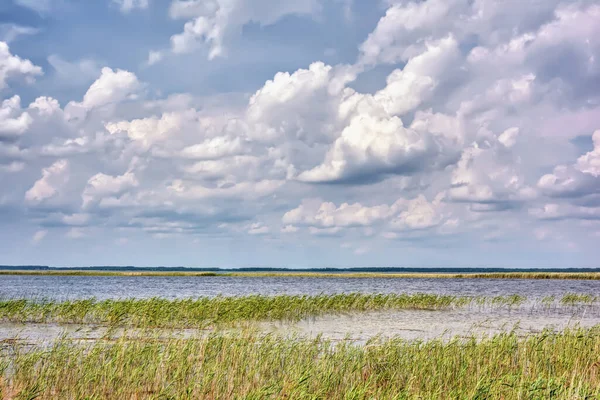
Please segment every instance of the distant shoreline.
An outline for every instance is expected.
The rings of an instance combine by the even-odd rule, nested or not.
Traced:
[[[467,272],[446,272],[432,271],[422,272],[370,271],[366,272],[354,270],[337,270],[333,272],[329,270],[211,270],[170,270],[166,268],[162,269],[129,269],[125,270],[107,269],[68,269],[64,268],[28,269],[12,269],[0,268],[0,275],[59,276],[107,276],[140,277],[144,276],[155,277],[168,276],[179,277],[228,277],[271,278],[370,278],[407,279],[413,278],[434,279],[562,279],[589,280],[600,280],[600,273],[599,269],[579,270],[554,270],[550,271],[544,270],[525,271],[503,270],[502,272],[479,269]]]

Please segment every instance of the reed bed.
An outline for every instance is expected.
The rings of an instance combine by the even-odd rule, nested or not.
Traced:
[[[0,301],[0,320],[13,322],[64,323],[88,323],[140,327],[201,327],[213,324],[252,320],[298,320],[305,317],[330,313],[371,311],[397,309],[441,309],[463,306],[471,302],[472,298],[441,295],[421,294],[354,294],[304,296],[281,295],[272,297],[259,295],[239,297],[223,297],[171,300],[158,298],[142,299],[108,300],[99,301],[91,299],[57,302],[53,301],[15,300]]]
[[[281,278],[285,277],[308,278],[397,278],[460,279],[551,279],[574,280],[600,280],[600,272],[503,272],[481,273],[393,273],[371,272],[342,272],[338,273],[322,272],[222,272],[200,271],[113,271],[91,270],[0,270],[0,275],[38,275],[61,276],[147,276],[216,277],[242,277]]]
[[[88,299],[68,301],[43,301],[20,299],[0,301],[0,321],[23,323],[63,323],[94,324],[137,327],[199,328],[214,325],[256,320],[298,320],[311,316],[350,312],[417,309],[424,310],[439,310],[462,307],[470,305],[499,307],[504,306],[513,307],[521,304],[527,299],[518,295],[491,297],[470,297],[419,293],[415,294],[370,294],[352,293],[350,294],[320,295],[315,296],[297,295],[223,297],[171,300],[159,298],[141,299],[103,300]]]
[[[214,335],[192,339],[140,340],[119,339],[115,342],[98,342],[82,345],[62,339],[49,348],[23,349],[16,345],[0,350],[0,397],[6,399],[293,399],[589,399],[600,398],[600,328],[567,330],[558,334],[548,331],[522,339],[510,332],[479,340],[457,338],[451,341],[408,342],[398,339],[373,339],[365,345],[265,336],[245,330],[237,336]]]

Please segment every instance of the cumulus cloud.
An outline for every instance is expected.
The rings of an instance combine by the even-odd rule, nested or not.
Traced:
[[[574,165],[560,165],[555,167],[552,173],[543,175],[537,183],[538,188],[550,197],[565,198],[580,198],[586,196],[594,196],[600,192],[600,129],[593,133],[592,138],[594,147],[592,151],[588,152],[577,159]]]
[[[171,48],[174,53],[184,53],[192,51],[203,44],[209,47],[208,56],[209,60],[224,55],[226,48],[226,42],[239,33],[245,24],[251,22],[256,22],[262,25],[268,25],[272,24],[284,16],[292,14],[313,14],[320,9],[318,2],[314,0],[301,0],[293,2],[282,2],[270,0],[261,0],[250,3],[238,0],[213,0],[209,1],[195,0],[174,0],[171,5],[170,14],[172,18],[194,18],[185,23],[182,33],[171,36]]]
[[[477,144],[465,149],[452,174],[451,187],[448,192],[448,198],[452,201],[470,203],[472,211],[500,211],[522,205],[525,201],[532,200],[536,195],[536,191],[526,183],[525,179],[518,169],[518,160],[513,158],[512,154],[505,151],[507,139],[505,130],[500,136],[498,141],[501,146],[490,144],[484,149]],[[511,142],[516,139],[512,137]]]
[[[34,183],[34,184],[25,194],[25,200],[29,203],[34,205],[39,204],[58,195],[61,190],[69,179],[69,161],[62,159],[57,161],[48,167],[42,169],[42,177]]]
[[[576,168],[583,173],[591,175],[597,178],[600,177],[600,129],[594,132],[592,136],[594,146],[593,150],[578,158],[576,165]]]
[[[360,203],[343,203],[338,206],[331,202],[323,202],[318,199],[306,199],[296,208],[285,213],[282,218],[283,232],[296,232],[302,227],[308,227],[310,233],[318,235],[326,233],[339,233],[342,229],[365,228],[369,230],[376,229],[388,238],[397,238],[400,234],[392,232],[408,232],[434,228],[449,220],[451,213],[444,211],[445,207],[442,201],[443,194],[435,197],[432,201],[428,201],[424,195],[420,195],[412,199],[399,199],[390,205],[384,204],[372,206],[366,206]]]
[[[41,67],[35,65],[29,60],[20,58],[20,57],[11,53],[8,44],[5,42],[0,41],[0,90],[5,89],[8,85],[7,80],[9,79],[23,77],[30,82],[34,81],[35,76],[39,76],[43,74]]]
[[[598,95],[599,7],[592,2],[486,2],[426,0],[386,2],[388,9],[357,50],[357,58],[337,65],[314,60],[274,74],[250,93],[217,95],[172,92],[161,84],[153,86],[153,69],[144,70],[144,85],[134,72],[108,67],[100,69],[93,59],[66,60],[56,55],[48,56],[56,86],[72,91],[90,85],[83,97],[69,102],[62,93],[56,95],[66,106],[46,94],[13,95],[12,78],[34,78],[42,69],[0,47],[0,87],[12,93],[0,105],[0,178],[16,189],[0,201],[20,209],[32,208],[32,220],[42,228],[67,225],[70,237],[95,234],[95,229],[137,230],[158,237],[206,234],[212,238],[233,235],[315,243],[350,243],[356,251],[377,248],[377,241],[398,239],[424,246],[436,240],[480,240],[491,246],[518,234],[558,241],[558,236],[548,233],[557,222],[582,236],[597,219],[600,202],[600,99]],[[187,21],[184,31],[172,37],[171,50],[177,53],[206,47],[210,59],[226,54],[228,45],[247,23],[270,25],[289,15],[314,16],[322,4],[312,0],[293,3],[177,0],[171,2],[170,17]],[[120,1],[122,11],[146,7],[146,1]],[[168,51],[150,51],[146,64],[159,63]]]
[[[32,123],[32,118],[28,113],[21,110],[20,99],[18,95],[12,97],[3,101],[0,107],[0,142],[5,141],[10,141],[15,139],[26,131]]]
[[[126,172],[125,174],[117,176],[112,176],[101,173],[96,174],[89,179],[85,188],[82,194],[83,203],[83,207],[86,208],[93,204],[98,202],[105,198],[116,199],[125,193],[130,189],[139,185],[139,182],[136,177],[132,172]]]
[[[89,110],[121,102],[128,99],[134,99],[142,86],[134,73],[119,69],[114,70],[108,67],[102,68],[100,77],[94,81],[84,95],[82,102],[70,102],[65,110],[69,118],[80,118],[85,116]]]

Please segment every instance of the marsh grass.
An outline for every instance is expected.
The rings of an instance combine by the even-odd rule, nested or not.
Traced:
[[[249,331],[230,336],[215,334],[202,338],[155,340],[121,340],[82,345],[64,340],[59,341],[49,348],[20,349],[17,345],[0,351],[0,397],[8,399],[252,399],[405,399],[413,398],[446,399],[583,399],[600,397],[600,329],[594,328],[588,330],[576,329],[555,333],[548,331],[521,339],[514,332],[481,339],[456,339],[449,341],[408,342],[400,339],[374,339],[363,345],[262,335]]]
[[[278,320],[298,321],[304,318],[329,314],[352,313],[393,310],[444,310],[460,308],[503,308],[512,309],[520,307],[527,302],[527,298],[518,294],[492,297],[479,296],[475,297],[418,293],[412,294],[373,294],[350,293],[329,295],[284,295],[270,296],[258,295],[235,297],[190,298],[175,300],[161,298],[97,300],[93,298],[67,301],[16,299],[0,300],[0,321],[19,323],[91,324],[126,327],[191,328],[205,328],[211,326],[230,325],[245,321]],[[558,300],[552,295],[528,302],[534,309],[538,304],[544,309],[563,307],[591,306],[597,303],[599,298],[589,294],[568,293]]]
[[[330,314],[392,310],[440,310],[469,307],[518,308],[526,302],[526,298],[518,294],[505,296],[489,297],[474,297],[428,294],[421,293],[411,294],[371,294],[352,293],[344,294],[310,296],[306,295],[288,295],[268,296],[258,295],[238,297],[222,297],[170,300],[161,298],[104,300],[86,299],[67,301],[53,301],[18,299],[0,301],[0,321],[19,323],[47,323],[92,324],[128,327],[203,328],[215,325],[228,325],[246,321],[273,320],[289,320],[296,321],[308,317]],[[536,301],[548,310],[551,305],[566,307],[581,305],[591,305],[597,302],[598,298],[591,295],[570,293],[565,295],[557,302],[553,296]]]
[[[423,294],[355,294],[347,294],[307,296],[280,295],[271,297],[259,295],[240,297],[223,297],[171,300],[158,298],[142,299],[108,300],[99,301],[91,299],[58,302],[54,301],[38,301],[22,299],[0,301],[0,320],[14,322],[98,324],[139,327],[203,327],[215,324],[224,324],[252,320],[298,320],[305,317],[329,313],[356,312],[403,309],[444,309],[464,306],[472,302],[471,298],[445,295]]]

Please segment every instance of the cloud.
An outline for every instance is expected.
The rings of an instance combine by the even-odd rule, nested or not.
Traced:
[[[149,5],[149,0],[111,0],[118,5],[122,13],[126,13],[130,12],[135,9],[147,9]]]
[[[472,211],[501,211],[519,206],[537,196],[535,189],[526,184],[525,177],[519,172],[518,165],[519,161],[514,159],[512,154],[507,149],[506,141],[512,146],[516,140],[514,129],[501,133],[495,144],[488,144],[487,148],[483,148],[476,144],[464,150],[461,158],[452,172],[451,187],[448,191],[448,201],[470,203]]]
[[[0,24],[0,40],[8,44],[14,41],[20,37],[18,36],[35,35],[41,31],[37,28],[10,23]]]
[[[293,2],[282,2],[270,0],[261,0],[250,3],[238,0],[213,0],[209,1],[195,0],[174,0],[171,5],[170,14],[172,18],[194,18],[184,24],[184,32],[171,36],[171,48],[174,53],[185,53],[193,51],[201,45],[206,45],[209,49],[207,58],[211,59],[225,55],[227,41],[239,33],[244,25],[250,22],[254,22],[264,25],[269,25],[274,23],[284,16],[293,14],[310,15],[320,10],[317,0],[301,0]]]
[[[117,199],[130,189],[138,186],[139,182],[136,177],[132,172],[126,172],[125,174],[117,176],[112,176],[101,173],[96,174],[89,179],[85,188],[82,194],[83,204],[83,208],[87,208],[92,204],[97,202],[105,198],[113,199]]]
[[[39,76],[43,74],[41,67],[35,65],[29,60],[20,58],[20,57],[12,54],[7,43],[0,41],[0,90],[7,88],[7,80],[12,78],[23,77],[27,80],[32,81],[34,80],[35,76]]]
[[[159,51],[150,51],[148,54],[147,64],[150,66],[155,64],[159,62],[163,59],[164,55],[163,52]]]
[[[445,245],[449,249],[500,249],[516,241],[526,249],[531,239],[560,240],[552,232],[563,231],[585,251],[587,232],[596,230],[600,205],[600,98],[598,90],[598,6],[590,2],[488,2],[426,0],[386,2],[388,9],[368,36],[351,51],[351,35],[336,48],[339,65],[307,58],[300,45],[297,58],[283,60],[276,54],[259,66],[262,83],[243,93],[219,93],[217,88],[172,87],[169,75],[182,71],[174,60],[146,69],[169,55],[167,50],[151,51],[151,42],[137,49],[147,60],[124,58],[100,69],[95,53],[85,59],[68,52],[46,56],[52,72],[25,90],[12,85],[14,79],[32,80],[42,74],[41,68],[12,54],[5,43],[5,57],[0,56],[0,83],[7,94],[0,104],[0,181],[12,190],[0,196],[0,205],[40,230],[61,227],[72,237],[100,237],[139,233],[154,237],[194,238],[212,247],[221,239],[234,237],[243,245],[272,240],[282,246],[314,246],[314,257],[334,254],[346,242],[356,251],[382,249],[381,260],[391,260],[397,249]],[[311,22],[325,36],[332,11],[342,9],[314,0],[293,3],[172,0],[169,17],[187,21],[184,31],[171,39],[173,53],[205,49],[210,58],[223,57],[247,24],[270,25],[290,16],[323,17],[323,23],[298,18],[281,29],[296,29]],[[216,67],[228,76],[228,88],[238,89],[236,80],[243,75],[245,91],[258,74],[253,68],[220,61]],[[128,11],[146,2],[120,2]],[[197,75],[181,79],[208,79],[199,65]],[[268,42],[271,29],[262,30],[261,38]],[[358,32],[358,27],[348,26],[339,32]],[[138,66],[129,71],[115,66]]]
[[[57,161],[50,166],[42,169],[42,177],[34,183],[34,185],[25,193],[25,200],[29,203],[35,205],[39,204],[58,195],[69,179],[69,162],[63,159],[58,161]]]
[[[83,85],[87,85],[91,82],[101,73],[101,69],[94,60],[88,59],[84,59],[74,62],[70,62],[55,54],[51,54],[47,59],[49,64],[53,67],[56,74],[56,78],[61,81],[59,83],[70,86]]]
[[[266,226],[261,223],[254,223],[248,228],[248,233],[252,235],[264,235],[270,232],[270,228]]]
[[[338,233],[343,229],[352,229],[361,228],[376,229],[391,238],[390,232],[409,232],[434,228],[449,220],[450,212],[444,212],[445,205],[441,202],[443,195],[438,195],[430,203],[423,194],[411,199],[399,199],[390,205],[384,204],[372,206],[366,206],[360,203],[343,203],[338,206],[331,202],[323,202],[318,199],[306,199],[296,208],[285,213],[281,220],[284,225],[283,232],[296,232],[302,227],[308,227],[311,234]],[[392,237],[399,237],[397,233]]]
[[[8,99],[4,100],[0,106],[0,142],[7,141],[11,141],[15,140],[27,130],[32,123],[32,117],[27,112],[23,112],[21,108],[19,95],[16,95]]]
[[[36,244],[43,240],[46,236],[48,232],[47,230],[39,230],[35,232],[31,239],[34,244]]]
[[[600,177],[600,129],[594,132],[592,136],[594,146],[593,150],[578,158],[576,165],[576,168],[583,173],[591,175],[597,178]]]
[[[65,111],[67,119],[84,119],[88,112],[93,109],[116,104],[124,101],[128,99],[135,99],[142,86],[134,73],[119,69],[114,70],[108,67],[102,68],[100,77],[93,82],[84,95],[82,102],[71,102],[66,106]]]
[[[592,151],[586,153],[578,158],[574,165],[560,165],[555,167],[552,173],[543,175],[537,183],[538,188],[544,192],[547,196],[561,198],[580,198],[597,194],[600,188],[600,129],[593,133],[592,138],[594,147]]]

